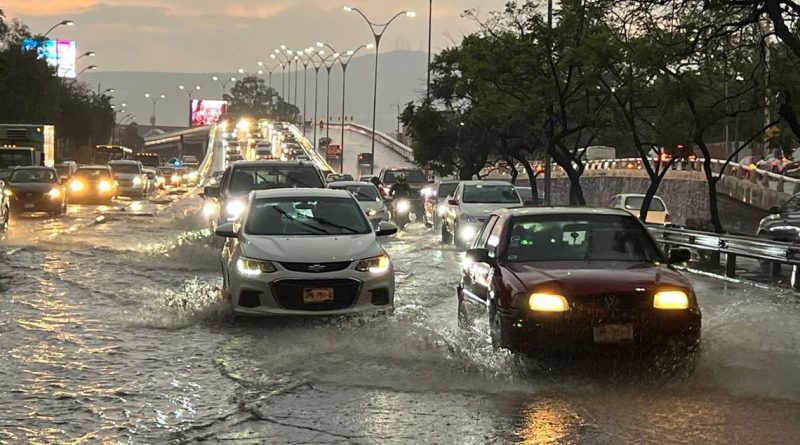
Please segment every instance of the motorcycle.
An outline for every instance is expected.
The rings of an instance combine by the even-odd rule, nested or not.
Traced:
[[[406,198],[399,198],[392,201],[392,219],[395,224],[400,230],[404,230],[405,226],[410,222],[410,217],[411,205],[410,201]]]

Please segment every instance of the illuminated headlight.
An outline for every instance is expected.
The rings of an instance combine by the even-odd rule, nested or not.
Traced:
[[[245,207],[245,203],[241,201],[235,200],[236,201],[231,201],[227,203],[226,208],[226,212],[229,217],[234,219],[239,217]]]
[[[160,176],[155,180],[160,184],[164,184],[166,181],[166,179],[164,177]]]
[[[85,186],[85,184],[81,181],[77,180],[73,180],[70,184],[70,190],[73,192],[80,192],[84,190]]]
[[[112,187],[111,183],[107,181],[102,181],[98,183],[98,190],[103,193],[111,191]]]
[[[478,218],[470,215],[464,214],[462,214],[461,217],[462,220],[467,223],[475,223],[479,222]]]
[[[139,178],[138,176],[133,178],[133,184],[134,186],[138,186],[142,184],[142,180],[140,176]]]
[[[48,192],[48,196],[52,199],[54,200],[60,198],[62,195],[61,191],[59,189],[53,188]]]
[[[689,300],[688,296],[684,291],[676,290],[672,290],[670,291],[663,291],[657,292],[654,296],[653,304],[654,308],[668,310],[681,310],[689,308]]]
[[[248,276],[256,276],[262,273],[271,273],[277,270],[273,264],[269,261],[258,260],[241,257],[237,261],[237,270],[241,275]]]
[[[13,196],[13,191],[9,189],[5,189],[4,192],[5,196],[9,197]]]
[[[476,229],[470,226],[465,226],[467,227],[460,228],[460,232],[459,235],[463,241],[472,241],[476,235],[477,234]]]
[[[532,293],[529,297],[528,304],[529,308],[534,311],[549,312],[564,312],[569,310],[569,305],[567,299],[562,295],[547,293]]]
[[[174,184],[176,184],[180,182],[181,178],[179,175],[176,174],[171,176],[171,182]]]
[[[369,272],[375,274],[379,274],[387,272],[390,266],[390,260],[388,256],[385,255],[381,255],[376,257],[366,259],[359,261],[356,267],[356,270],[362,272]]]
[[[202,211],[205,218],[212,218],[210,217],[214,215],[216,208],[215,204],[210,202],[206,202],[203,207]]]
[[[375,209],[370,209],[368,212],[368,216],[373,216],[377,215],[380,211],[381,210]]]
[[[442,204],[438,206],[438,213],[440,217],[441,217],[445,216],[448,210],[448,206],[444,204]]]
[[[397,202],[396,209],[399,212],[403,213],[408,212],[411,208],[410,202],[406,200],[401,200]]]
[[[192,172],[188,174],[188,177],[191,182],[192,181],[196,180],[198,175],[197,174],[196,172]]]

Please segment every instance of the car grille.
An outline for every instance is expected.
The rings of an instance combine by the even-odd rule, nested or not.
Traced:
[[[336,280],[279,280],[271,284],[273,294],[278,304],[285,309],[298,310],[321,311],[343,309],[350,307],[355,303],[361,286],[360,282],[349,279],[340,279]],[[322,303],[304,304],[303,299],[303,290],[311,288],[333,288],[334,296],[332,301]]]
[[[117,179],[119,186],[124,187],[132,187],[133,185],[133,180],[127,179]]]
[[[652,309],[652,297],[647,293],[640,293],[638,294],[612,294],[575,297],[569,298],[572,302],[572,309],[574,314],[591,319],[593,323],[624,322],[634,322],[640,319]]]
[[[14,195],[17,201],[27,203],[32,203],[36,202],[41,201],[44,196],[44,193],[36,192],[19,192]]]
[[[345,269],[351,265],[352,261],[345,261],[341,262],[310,263],[280,262],[281,266],[286,269],[291,271],[298,272],[319,273],[340,271]]]

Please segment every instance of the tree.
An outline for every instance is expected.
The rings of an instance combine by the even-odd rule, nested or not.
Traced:
[[[250,75],[238,80],[225,98],[229,103],[227,115],[235,120],[241,117],[247,117],[257,119],[272,119],[282,121],[295,121],[299,115],[299,110],[296,106],[286,103],[278,94],[276,90],[267,86],[262,78]]]

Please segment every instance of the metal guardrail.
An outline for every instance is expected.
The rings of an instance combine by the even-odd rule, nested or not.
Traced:
[[[683,247],[694,251],[709,252],[725,255],[725,276],[735,279],[737,257],[749,258],[771,263],[771,272],[774,277],[780,272],[780,265],[792,265],[791,284],[795,290],[800,290],[800,244],[775,241],[760,237],[752,236],[721,234],[683,229],[676,227],[657,225],[647,225],[648,229],[654,237],[667,251],[673,247]]]
[[[410,162],[414,161],[412,148],[402,143],[388,135],[380,131],[375,131],[376,140]],[[345,129],[371,138],[372,136],[372,129],[363,125],[354,123],[345,124]],[[331,123],[330,126],[341,126],[341,124],[335,123]]]
[[[316,150],[314,146],[310,142],[296,126],[290,124],[289,128],[292,132],[303,148],[307,155],[320,169],[324,173],[334,172],[335,171],[327,162]]]

